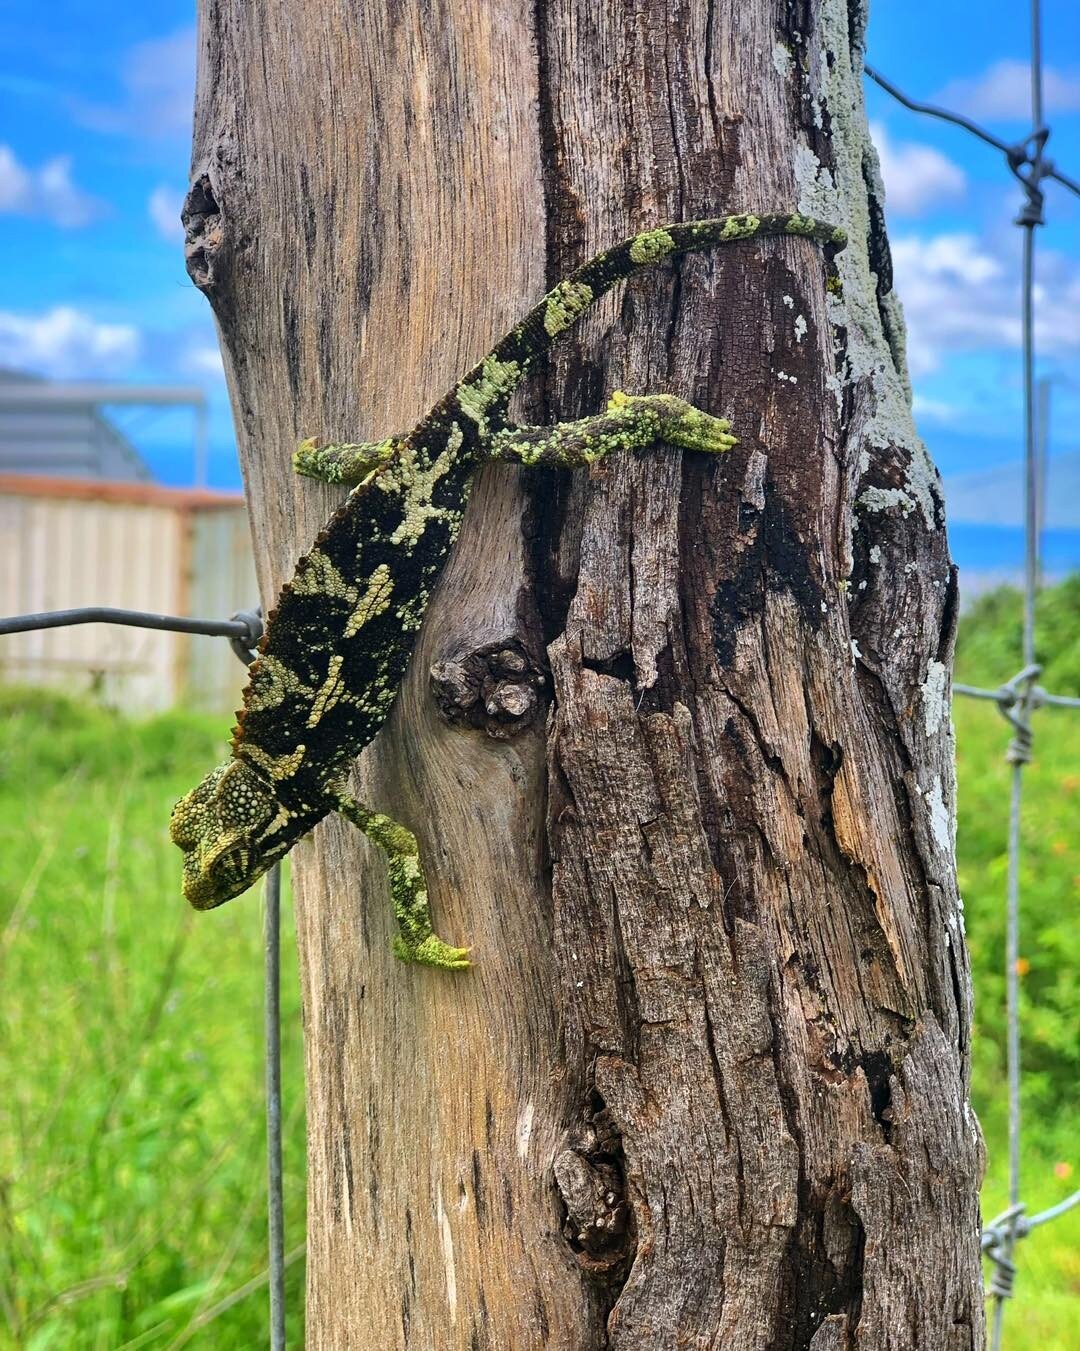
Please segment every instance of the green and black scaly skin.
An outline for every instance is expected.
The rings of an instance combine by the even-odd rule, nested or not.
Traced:
[[[270,612],[233,737],[232,756],[175,806],[171,834],[184,853],[184,895],[199,909],[214,907],[247,889],[326,815],[339,810],[380,844],[389,856],[392,892],[402,934],[397,949],[401,957],[452,967],[466,965],[464,950],[445,947],[431,932],[416,840],[404,827],[357,804],[344,789],[348,767],[384,724],[407,666],[427,604],[459,532],[473,473],[489,457],[577,468],[614,449],[640,447],[660,439],[700,451],[719,452],[734,443],[727,424],[671,396],[615,397],[605,414],[549,428],[513,428],[506,422],[509,397],[541,355],[594,301],[636,270],[678,255],[755,237],[795,235],[838,249],[845,242],[842,230],[798,215],[738,215],[647,230],[597,255],[555,288],[405,436],[351,446],[302,445],[295,459],[299,473],[356,486],[316,539]]]

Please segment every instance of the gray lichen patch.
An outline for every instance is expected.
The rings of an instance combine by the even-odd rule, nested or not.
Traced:
[[[786,44],[777,42],[773,47],[772,54],[773,65],[779,75],[785,80],[789,78],[794,67],[794,59],[790,49]]]
[[[943,724],[947,725],[949,716],[949,672],[944,663],[932,659],[928,664],[926,679],[921,687],[925,732],[928,737],[936,736]]]
[[[871,451],[898,447],[908,453],[905,495],[919,507],[929,530],[939,525],[937,473],[914,427],[910,406],[910,388],[903,353],[904,332],[900,302],[890,290],[879,303],[877,278],[871,266],[868,247],[872,229],[865,164],[871,161],[860,76],[861,60],[852,60],[849,45],[850,12],[847,0],[823,0],[820,15],[820,52],[813,53],[809,68],[817,87],[812,91],[828,112],[832,130],[833,166],[825,167],[808,144],[801,139],[793,147],[793,171],[799,193],[798,210],[802,216],[843,222],[848,227],[849,247],[836,259],[843,291],[828,298],[830,319],[845,334],[839,373],[838,405],[842,406],[844,390],[852,390],[862,410],[860,465],[870,467]]]

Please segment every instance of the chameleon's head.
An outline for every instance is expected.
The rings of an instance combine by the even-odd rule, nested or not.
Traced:
[[[251,766],[240,760],[231,760],[213,770],[200,784],[177,803],[171,816],[170,831],[172,840],[183,852],[183,892],[188,901],[200,911],[218,906],[248,889],[290,846],[289,832],[269,830],[281,821],[282,811],[268,786]]]

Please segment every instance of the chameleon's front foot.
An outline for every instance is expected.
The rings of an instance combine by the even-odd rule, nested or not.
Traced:
[[[722,453],[737,443],[726,420],[712,416],[673,395],[631,396],[616,392],[604,413],[575,421],[546,426],[507,427],[493,434],[485,444],[486,452],[492,459],[516,461],[527,466],[552,465],[569,469],[588,467],[612,452],[644,448],[662,442],[705,453]]]
[[[468,956],[470,949],[450,946],[433,933],[418,944],[412,946],[401,933],[396,935],[393,941],[392,948],[394,955],[403,962],[420,964],[435,968],[455,971],[467,969],[471,966]]]
[[[387,463],[394,456],[396,443],[393,437],[377,443],[335,444],[320,446],[314,437],[301,442],[293,457],[293,467],[298,474],[329,483],[358,484],[374,470]]]

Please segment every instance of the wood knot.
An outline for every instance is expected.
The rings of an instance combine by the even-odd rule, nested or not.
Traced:
[[[443,717],[451,723],[481,729],[493,738],[508,739],[517,736],[535,721],[541,706],[540,693],[546,681],[546,672],[520,643],[503,641],[434,662],[429,672],[432,695]]]
[[[222,216],[209,176],[204,173],[191,184],[182,209],[181,218],[185,231],[185,266],[195,287],[208,294],[214,290],[218,282],[218,267],[224,247],[224,228]]]
[[[624,1278],[637,1248],[632,1210],[626,1198],[622,1141],[602,1103],[598,1110],[570,1130],[553,1162],[554,1177],[564,1211],[562,1232],[580,1267],[595,1279],[617,1282]]]

